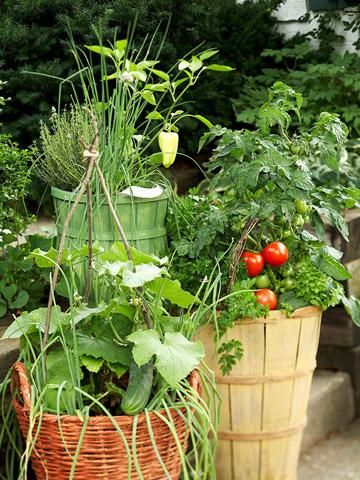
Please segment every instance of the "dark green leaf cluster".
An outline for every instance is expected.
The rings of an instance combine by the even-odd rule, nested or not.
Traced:
[[[8,82],[8,93],[13,99],[6,116],[7,127],[22,144],[28,144],[37,136],[39,119],[47,120],[52,106],[57,106],[58,94],[58,82],[56,77],[65,78],[75,71],[67,43],[67,27],[71,29],[76,42],[81,45],[92,45],[96,37],[91,26],[97,27],[104,34],[104,42],[114,39],[115,30],[124,38],[130,24],[136,21],[136,42],[140,45],[145,37],[159,28],[159,34],[153,46],[155,52],[162,42],[169,18],[173,16],[164,43],[160,60],[166,68],[202,42],[204,48],[217,48],[220,52],[219,57],[214,59],[214,63],[225,63],[237,68],[238,73],[217,78],[210,74],[205,83],[188,96],[187,100],[196,100],[195,108],[215,123],[228,119],[229,126],[234,116],[230,98],[235,97],[243,81],[243,75],[255,74],[269,61],[259,56],[263,48],[276,48],[282,45],[282,36],[273,29],[277,19],[271,13],[283,0],[266,0],[238,2],[234,0],[224,0],[217,2],[210,0],[149,0],[100,0],[96,1],[74,0],[44,0],[35,3],[30,0],[13,2],[6,0],[0,4],[0,55],[2,62],[0,69],[0,78]],[[188,152],[194,151],[198,134],[198,124],[190,120],[185,127],[184,141],[188,143]],[[63,104],[70,103],[71,90],[69,85],[63,85]],[[48,74],[55,78],[21,75],[24,70]]]
[[[296,297],[303,299],[310,305],[317,305],[323,310],[340,303],[344,294],[344,290],[341,284],[325,273],[323,273],[310,259],[305,259],[297,264],[296,279],[294,290]]]
[[[345,38],[337,33],[342,30],[338,27],[342,24],[345,31],[350,30],[354,32],[359,30],[360,14],[354,14],[350,22],[338,14],[328,13],[317,17],[318,27],[305,35],[295,37],[282,49],[264,49],[262,57],[275,62],[276,67],[264,68],[260,74],[248,77],[238,97],[234,102],[238,123],[249,125],[260,126],[261,118],[256,113],[267,97],[267,89],[280,78],[297,91],[303,94],[304,100],[302,107],[301,122],[304,128],[313,125],[320,112],[337,112],[350,128],[350,135],[354,140],[360,136],[360,114],[359,103],[360,97],[359,54],[347,52],[341,56],[338,52],[338,47]],[[343,149],[338,171],[334,170],[326,153],[317,157],[312,173],[318,183],[336,185],[340,180],[342,184],[359,186],[360,173],[354,146],[350,141],[347,146],[348,153]],[[358,48],[360,36],[354,41]],[[316,49],[312,40],[316,39]]]
[[[254,292],[255,288],[253,280],[238,281],[234,286],[233,290],[224,303],[224,307],[221,311],[217,321],[220,337],[224,335],[228,329],[230,329],[234,326],[235,322],[244,318],[259,318],[266,315],[269,311],[268,307],[264,306],[257,302]]]
[[[0,318],[9,313],[14,313],[20,311],[25,308],[30,309],[38,307],[44,300],[44,294],[47,288],[48,283],[43,273],[28,256],[34,247],[40,245],[45,248],[50,246],[51,241],[36,235],[27,237],[26,243],[15,246],[6,243],[13,241],[14,237],[10,235],[4,235],[3,250],[0,259]]]
[[[178,198],[170,207],[167,219],[167,229],[171,247],[175,254],[173,262],[174,272],[184,286],[192,292],[196,292],[204,278],[209,276],[219,261],[223,269],[224,279],[226,283],[226,265],[223,258],[231,243],[232,237],[229,225],[229,215],[220,202],[211,200],[208,196],[201,194],[199,190],[194,189],[186,196]]]
[[[2,242],[2,236],[3,230],[10,230],[11,234],[16,235],[23,229],[26,224],[27,216],[23,206],[24,198],[27,192],[29,186],[30,174],[29,170],[35,151],[34,149],[21,149],[8,135],[0,134],[0,245]]]
[[[290,87],[277,81],[270,90],[268,100],[259,110],[261,120],[260,129],[254,131],[221,129],[217,127],[206,135],[205,142],[220,137],[209,164],[209,170],[213,175],[210,185],[211,190],[224,191],[225,208],[233,212],[237,211],[244,221],[250,218],[258,218],[261,223],[261,229],[272,237],[280,236],[284,228],[278,228],[279,223],[287,225],[290,233],[295,233],[296,227],[304,225],[304,220],[296,209],[295,202],[299,199],[307,202],[309,217],[306,221],[311,220],[320,226],[324,217],[346,237],[346,226],[340,212],[344,202],[355,204],[359,194],[357,190],[335,189],[328,191],[316,187],[312,177],[312,164],[318,158],[326,158],[326,162],[334,170],[338,170],[338,153],[347,136],[347,127],[341,122],[336,114],[321,113],[318,119],[307,132],[291,131],[292,121],[301,117],[302,97]]]

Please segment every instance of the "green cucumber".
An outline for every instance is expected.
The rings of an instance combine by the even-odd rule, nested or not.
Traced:
[[[153,379],[153,361],[139,367],[133,359],[130,366],[129,378],[129,382],[125,393],[122,399],[121,406],[122,409],[125,414],[133,416],[143,411],[147,404],[151,395]]]

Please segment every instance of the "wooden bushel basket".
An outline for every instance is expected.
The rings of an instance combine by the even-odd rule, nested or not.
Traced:
[[[297,480],[297,468],[303,430],[306,423],[306,415],[313,372],[315,368],[322,312],[318,307],[307,307],[296,310],[290,318],[280,311],[271,311],[267,317],[255,320],[245,319],[237,321],[235,327],[227,332],[225,340],[233,338],[240,340],[244,347],[244,355],[241,361],[237,362],[228,376],[222,376],[214,355],[215,350],[214,331],[211,326],[205,327],[198,336],[204,343],[207,355],[207,365],[215,371],[218,391],[222,398],[218,439],[217,462],[217,480]]]
[[[83,427],[83,421],[77,416],[43,414],[40,425],[36,418],[31,437],[36,438],[31,457],[32,466],[38,480],[69,480],[73,461]],[[128,480],[128,454],[119,434],[111,420],[106,416],[94,416],[89,418],[75,470],[73,480]],[[144,480],[169,480],[159,461],[158,454],[166,467],[172,480],[179,480],[181,468],[181,460],[177,445],[168,425],[153,412],[149,414],[154,440],[158,451],[156,452],[150,435],[145,413],[138,414],[136,435],[136,453],[139,466]],[[21,363],[16,363],[13,368],[12,386],[17,393],[13,403],[24,439],[28,436],[30,412],[30,387],[25,366]],[[177,410],[169,408],[181,447],[186,451],[189,431],[189,427],[184,420],[186,413],[185,409]],[[121,429],[130,449],[131,456],[133,456],[132,433],[135,416],[114,416],[113,419]],[[189,377],[189,383],[200,395],[201,387],[199,375],[195,369]],[[130,479],[139,479],[133,462]],[[163,416],[168,419],[166,411],[159,411]],[[59,428],[59,417],[60,419],[62,434]]]

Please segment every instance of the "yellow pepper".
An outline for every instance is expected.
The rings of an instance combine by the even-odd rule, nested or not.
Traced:
[[[159,145],[161,151],[163,155],[163,164],[165,168],[168,168],[174,163],[178,149],[178,145],[179,139],[178,133],[174,132],[161,131],[158,137]]]

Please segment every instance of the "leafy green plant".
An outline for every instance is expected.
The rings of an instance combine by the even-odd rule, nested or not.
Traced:
[[[224,300],[224,308],[218,320],[218,329],[221,337],[237,318],[262,316],[266,313],[257,295],[263,288],[270,289],[278,307],[290,312],[297,308],[308,305],[319,305],[323,310],[342,301],[347,302],[341,282],[351,276],[340,262],[341,252],[326,246],[322,239],[324,232],[324,222],[328,222],[340,231],[344,238],[348,239],[347,226],[342,215],[342,209],[359,205],[360,189],[337,185],[331,188],[318,186],[313,182],[312,167],[318,161],[337,172],[339,151],[347,140],[347,128],[336,114],[322,113],[309,130],[296,128],[296,123],[300,122],[303,99],[299,93],[281,82],[276,82],[269,91],[268,101],[259,108],[257,121],[260,129],[254,131],[244,130],[235,131],[217,126],[202,137],[200,144],[218,139],[208,166],[209,178],[204,185],[208,192],[206,204],[210,210],[215,205],[226,213],[228,221],[232,225],[233,245],[229,255],[224,255],[224,249],[217,258],[222,270],[228,257],[228,289],[230,296]],[[223,232],[214,230],[203,252],[200,248],[196,253],[198,262],[212,248],[216,258],[217,241],[225,236]],[[245,262],[244,251],[264,258],[258,272],[253,273]],[[182,220],[183,229],[178,234],[179,240],[176,246],[180,251],[175,251],[176,258],[181,255],[181,236],[188,240],[191,215],[187,215],[188,224]],[[228,346],[221,347],[223,371],[227,372],[234,361],[232,354],[227,358]],[[265,247],[283,248],[286,255],[278,262],[277,257],[265,255]],[[193,269],[183,262],[183,277],[190,276]],[[353,298],[351,311],[355,313],[359,300]],[[305,229],[305,225],[312,225],[314,234]],[[196,239],[196,229],[192,225],[191,235]],[[274,308],[273,303],[265,303],[266,308]],[[359,324],[359,318],[355,315],[354,321]],[[189,249],[186,253],[189,262]]]
[[[290,48],[285,48],[281,50],[264,50],[262,55],[273,59],[279,64],[278,68],[265,69],[262,74],[248,79],[238,100],[233,101],[237,115],[237,121],[248,124],[254,123],[257,108],[262,104],[267,95],[267,90],[279,77],[283,78],[284,82],[303,94],[304,100],[302,111],[302,126],[307,127],[313,124],[319,112],[324,111],[336,111],[349,126],[352,137],[358,137],[360,133],[360,126],[358,102],[360,89],[359,76],[359,56],[355,53],[347,53],[340,55],[335,52],[325,61],[321,63],[317,61],[316,57],[312,57],[312,48],[309,41],[305,41]]]
[[[50,119],[51,128],[45,123],[41,121],[40,132],[40,139],[42,150],[41,156],[38,160],[37,174],[49,185],[58,187],[67,190],[73,190],[78,184],[85,172],[85,166],[83,163],[83,149],[81,142],[90,143],[95,133],[94,126],[91,122],[89,116],[81,107],[71,106],[70,110],[62,112],[58,115],[55,110]]]
[[[41,245],[43,248],[51,245],[51,240],[35,235],[26,237],[26,242],[21,244],[17,243],[12,235],[4,234],[2,244],[2,253],[0,257],[0,318],[9,313],[17,313],[25,308],[29,309],[38,307],[44,300],[44,295],[48,287],[48,282],[46,277],[40,269],[36,267],[33,260],[29,256],[32,249],[37,245]]]
[[[1,180],[0,191],[0,230],[4,230],[16,235],[25,227],[28,217],[24,208],[23,200],[29,184],[30,178],[30,173],[29,168],[35,152],[35,149],[21,149],[8,135],[0,134],[0,176]],[[2,241],[0,237],[0,245]]]
[[[47,320],[47,308],[39,308],[29,312],[23,312],[7,329],[3,338],[21,338],[21,353],[27,367],[34,390],[34,405],[41,403],[43,412],[76,415],[103,415],[106,410],[110,416],[123,414],[132,415],[170,407],[178,408],[186,402],[189,406],[184,414],[194,430],[192,450],[197,459],[194,465],[184,464],[189,473],[201,472],[206,477],[212,478],[213,467],[211,463],[212,449],[210,441],[203,434],[211,429],[208,407],[201,403],[188,386],[186,380],[191,371],[199,366],[204,356],[203,345],[192,340],[197,327],[209,310],[199,298],[182,289],[179,282],[171,278],[164,260],[131,248],[131,261],[123,243],[117,242],[108,251],[94,250],[94,271],[104,285],[111,293],[109,300],[90,307],[78,294],[76,287],[76,264],[89,255],[89,247],[63,251],[61,264],[68,269],[70,307],[65,310],[54,304],[51,311],[49,344],[46,348],[46,369],[44,369],[44,348],[43,337]],[[59,251],[52,249],[45,251],[37,248],[31,254],[38,267],[46,269],[53,265]],[[192,412],[193,406],[209,420],[202,422],[195,422]],[[179,307],[176,316],[168,312],[175,307]],[[204,293],[205,299],[212,292],[209,287]]]
[[[259,119],[256,113],[267,97],[268,89],[280,78],[287,84],[303,95],[303,103],[301,113],[301,128],[308,128],[315,122],[319,112],[326,111],[338,113],[343,121],[347,123],[350,131],[350,139],[342,151],[338,170],[329,169],[326,164],[319,162],[313,166],[312,172],[316,181],[320,184],[334,185],[340,182],[346,186],[359,185],[359,179],[356,144],[360,135],[359,104],[360,81],[359,83],[359,57],[356,52],[339,54],[338,47],[345,38],[339,34],[340,28],[335,29],[335,25],[342,25],[344,30],[357,31],[359,16],[355,14],[351,23],[344,20],[339,13],[328,13],[316,16],[318,27],[305,35],[294,37],[285,47],[278,49],[266,49],[260,54],[274,64],[271,68],[266,67],[258,75],[248,76],[240,93],[233,101],[237,121],[241,124],[259,126]],[[307,21],[309,17],[305,16],[303,20]],[[359,39],[354,44],[358,45]]]
[[[77,98],[77,87],[81,88],[87,111],[96,116],[100,134],[100,148],[99,163],[111,192],[115,193],[135,184],[139,186],[147,186],[152,183],[159,164],[169,167],[173,163],[177,148],[171,153],[172,159],[170,164],[167,159],[170,152],[166,152],[163,145],[160,152],[155,146],[155,141],[161,138],[160,144],[164,143],[164,137],[175,136],[177,141],[178,123],[183,119],[189,117],[197,119],[208,127],[213,125],[203,116],[190,114],[178,108],[184,106],[183,97],[189,88],[194,86],[205,71],[225,72],[233,70],[227,66],[213,63],[209,60],[217,54],[217,50],[206,50],[179,60],[169,73],[159,69],[159,60],[149,58],[150,44],[145,43],[137,51],[127,39],[117,40],[112,46],[103,46],[99,38],[99,45],[86,46],[89,55],[72,43],[72,50],[78,66],[77,80],[66,79],[62,82],[69,82],[73,85],[75,98]],[[82,107],[81,102],[67,114],[59,115],[54,133],[49,135],[49,129],[43,125],[42,134],[45,156],[39,158],[41,175],[57,186],[64,185],[74,188],[80,183],[84,173],[85,166],[81,164],[81,141],[86,143],[85,137],[91,137],[91,116],[79,113]],[[99,71],[101,82],[97,81],[96,67]],[[100,64],[95,67],[93,54]],[[69,158],[63,159],[65,153],[69,153]],[[62,169],[64,162],[70,166]]]

